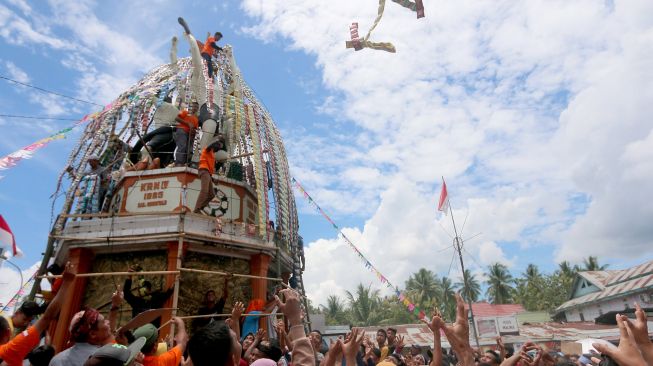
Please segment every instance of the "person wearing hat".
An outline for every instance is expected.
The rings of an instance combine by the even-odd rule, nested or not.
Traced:
[[[75,278],[72,265],[68,264],[63,274],[63,283],[59,292],[50,303],[42,316],[38,319],[34,325],[29,327],[12,339],[8,323],[5,318],[0,317],[0,357],[7,366],[19,366],[23,365],[23,361],[30,351],[38,345],[40,340],[40,334],[46,330],[49,326],[51,321],[55,319],[58,315],[67,292]]]
[[[94,353],[91,356],[84,364],[84,366],[129,366],[136,365],[136,359],[146,341],[145,337],[141,337],[132,342],[128,347],[118,344],[108,344],[100,348]]]
[[[198,171],[201,184],[200,192],[193,213],[199,213],[205,207],[206,207],[215,196],[213,185],[214,182],[212,176],[215,172],[216,152],[220,151],[224,152],[225,146],[225,138],[220,134],[205,148],[202,151],[199,164]],[[222,160],[227,157],[225,153],[220,155],[225,155]]]
[[[110,328],[110,322],[100,313],[96,309],[88,308],[78,312],[72,318],[69,328],[71,339],[74,343],[73,346],[56,355],[50,362],[50,366],[59,366],[82,365],[95,352],[101,347],[114,341]]]
[[[177,366],[181,361],[188,341],[188,337],[183,320],[177,317],[173,317],[172,321],[175,325],[176,332],[175,339],[177,345],[168,351],[156,356],[158,345],[158,339],[159,335],[157,327],[151,324],[147,324],[136,329],[133,333],[135,338],[144,337],[146,340],[141,350],[145,356],[142,362],[143,366]]]

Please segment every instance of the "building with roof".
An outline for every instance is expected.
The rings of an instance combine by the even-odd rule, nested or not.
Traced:
[[[569,299],[555,310],[555,319],[571,322],[586,321],[592,321],[609,312],[622,311],[632,309],[634,303],[638,302],[642,308],[653,308],[653,260],[627,269],[621,270],[586,271],[578,272],[572,286]]]

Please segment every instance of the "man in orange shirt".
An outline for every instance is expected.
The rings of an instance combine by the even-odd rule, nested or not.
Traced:
[[[176,333],[175,338],[176,346],[164,353],[156,355],[158,344],[158,330],[153,324],[147,324],[135,330],[133,334],[135,338],[145,337],[146,341],[142,349],[145,356],[142,362],[143,366],[176,366],[180,364],[183,355],[186,349],[186,345],[188,341],[188,337],[183,320],[177,317],[173,317],[172,320],[175,325]]]
[[[221,47],[217,46],[217,42],[222,38],[222,34],[220,32],[216,32],[213,37],[209,36],[206,40],[201,51],[201,55],[205,60],[207,64],[209,78],[213,78],[213,67],[211,55],[213,54],[215,50],[221,50]]]
[[[0,359],[9,366],[22,366],[24,359],[31,350],[39,344],[40,338],[40,334],[47,329],[51,321],[57,317],[66,294],[75,277],[72,265],[67,264],[63,276],[64,281],[59,291],[49,305],[42,316],[37,320],[35,324],[19,334],[10,341],[10,330],[6,319],[0,317]]]
[[[177,115],[175,119],[178,123],[174,134],[174,138],[177,148],[175,154],[175,166],[186,166],[188,162],[190,142],[194,139],[195,131],[199,126],[197,115],[199,107],[197,102],[192,102],[190,111],[183,111]]]
[[[212,176],[215,171],[215,152],[225,149],[225,139],[223,135],[219,135],[201,152],[198,172],[201,183],[201,187],[194,211],[194,213],[199,213],[215,196],[213,185],[213,180]]]

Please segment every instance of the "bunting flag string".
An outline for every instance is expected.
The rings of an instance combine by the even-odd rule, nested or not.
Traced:
[[[6,170],[14,167],[23,159],[30,159],[36,151],[44,147],[51,142],[57,140],[65,138],[65,135],[78,126],[89,120],[92,120],[96,118],[103,112],[111,108],[113,103],[106,105],[102,111],[86,115],[80,120],[73,125],[56,132],[49,136],[33,143],[5,156],[0,159],[0,171]],[[4,176],[0,175],[0,181]]]
[[[411,313],[421,319],[425,318],[426,314],[415,305],[408,297],[405,293],[400,291],[398,287],[393,285],[363,254],[358,248],[342,231],[339,227],[319,205],[315,201],[310,195],[296,179],[292,176],[291,180],[297,189],[309,203],[319,213],[328,221],[347,244],[356,254],[366,268],[372,272],[377,277],[381,283],[386,285],[386,287],[392,289],[394,293],[407,309]]]
[[[12,309],[15,307],[20,298],[24,296],[27,289],[33,282],[38,271],[38,269],[34,271],[34,272],[28,280],[16,293],[6,305],[0,309],[0,314],[6,313],[13,313]]]
[[[372,26],[369,30],[365,37],[361,40],[358,35],[358,23],[354,22],[350,27],[350,32],[351,40],[346,42],[346,48],[354,48],[355,51],[359,51],[365,48],[367,48],[386,51],[392,53],[396,53],[396,50],[393,44],[388,42],[373,42],[369,40],[372,32],[377,26],[379,24],[384,12],[385,4],[385,0],[379,0],[379,4],[376,18]],[[394,2],[412,11],[416,12],[418,19],[424,17],[425,13],[423,4],[423,0],[417,0],[413,1],[409,0],[391,0]]]

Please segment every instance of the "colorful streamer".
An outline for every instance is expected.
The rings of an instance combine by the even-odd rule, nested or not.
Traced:
[[[44,147],[51,142],[57,140],[65,138],[65,135],[71,131],[76,127],[89,120],[92,120],[96,118],[103,112],[111,108],[113,102],[105,106],[102,112],[96,112],[85,116],[79,121],[72,126],[63,129],[47,137],[37,141],[0,159],[0,171],[10,169],[17,165],[20,160],[32,158],[34,152]],[[0,176],[1,180],[4,176]]]
[[[408,310],[420,319],[425,318],[426,314],[413,303],[410,300],[406,294],[401,292],[398,287],[393,285],[361,252],[345,234],[341,230],[335,222],[330,217],[313,199],[298,181],[293,176],[292,181],[297,189],[301,192],[304,198],[326,219],[356,254],[366,268],[370,270],[379,280],[383,284],[387,287],[392,289],[401,302],[405,305]]]
[[[35,270],[26,283],[21,287],[7,304],[0,310],[0,314],[6,313],[13,313],[13,309],[17,303],[25,294],[26,290],[33,282],[38,271],[39,270]]]
[[[358,23],[352,23],[350,29],[351,41],[346,41],[346,48],[354,48],[356,52],[363,48],[367,48],[395,53],[396,50],[393,44],[388,42],[373,42],[369,41],[372,32],[380,22],[383,15],[386,0],[379,0],[379,4],[376,18],[372,26],[365,37],[361,41],[358,37]],[[423,0],[415,0],[414,2],[409,0],[391,0],[394,2],[406,8],[416,12],[418,19],[425,16]]]

